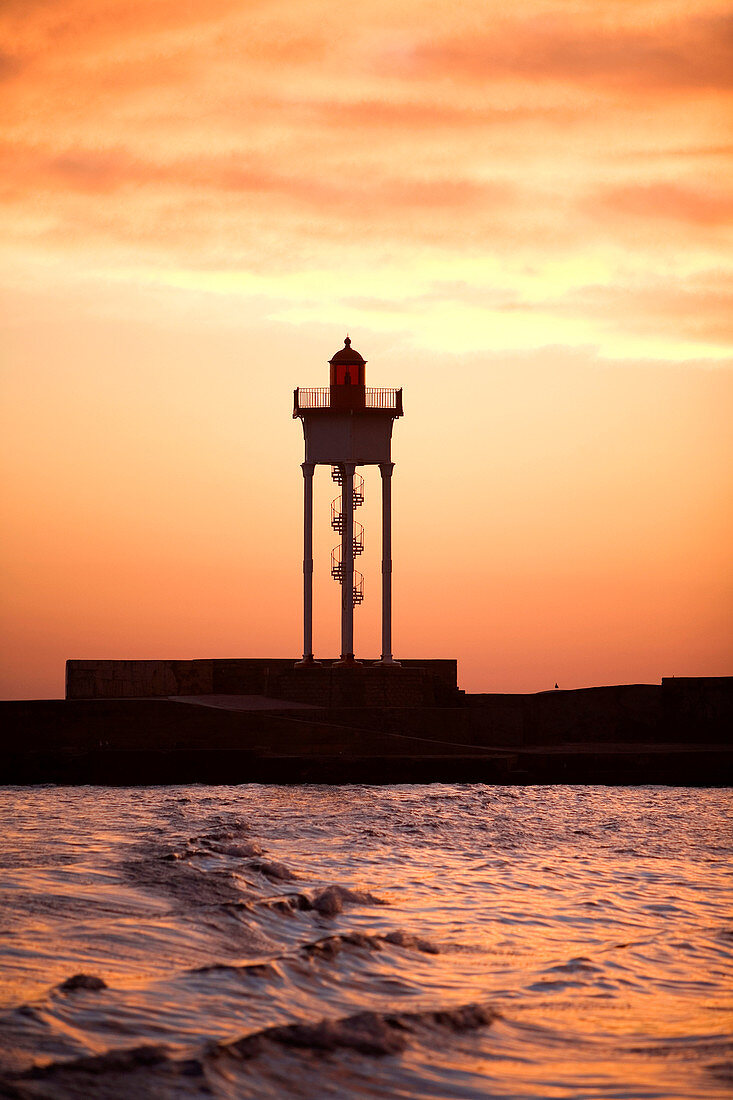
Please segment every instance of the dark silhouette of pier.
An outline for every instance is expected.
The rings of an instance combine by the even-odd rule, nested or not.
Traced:
[[[313,669],[294,669],[293,659],[208,661],[72,661],[67,664],[67,699],[0,703],[0,783],[36,782],[130,784],[274,782],[365,783],[445,782],[729,785],[733,777],[730,731],[733,726],[733,678],[665,678],[660,685],[626,685],[524,694],[466,694],[456,687],[456,661],[403,661],[398,669],[364,665],[350,670],[325,664]]]

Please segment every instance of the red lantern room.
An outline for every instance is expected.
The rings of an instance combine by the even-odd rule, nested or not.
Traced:
[[[365,408],[365,370],[366,362],[359,353],[351,347],[351,340],[347,335],[343,347],[330,360],[330,408]]]
[[[348,335],[344,342],[344,348],[340,350],[329,360],[330,366],[330,387],[354,385],[365,387],[365,368],[366,362],[360,354],[351,347],[351,341]]]

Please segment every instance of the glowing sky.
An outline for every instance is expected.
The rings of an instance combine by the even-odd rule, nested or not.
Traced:
[[[302,433],[289,417],[293,386],[326,384],[328,360],[349,330],[373,385],[404,385],[406,416],[395,428],[395,653],[457,657],[468,689],[521,690],[730,672],[733,643],[731,546],[733,531],[733,185],[733,23],[728,2],[668,0],[365,2],[355,6],[321,0],[7,0],[0,10],[0,286],[3,308],[3,695],[61,695],[65,657],[299,655]],[[326,656],[338,652],[338,590],[328,575],[330,481],[318,471],[315,650]],[[379,482],[367,471],[366,603],[357,611],[356,652],[379,655]]]

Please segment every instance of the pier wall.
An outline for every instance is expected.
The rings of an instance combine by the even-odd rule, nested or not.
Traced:
[[[325,660],[313,668],[296,668],[295,658],[190,659],[188,660],[68,660],[66,664],[66,699],[126,699],[215,694],[224,695],[259,695],[322,706],[430,706],[454,703],[457,695],[457,661],[448,659],[403,660],[398,668],[385,668],[366,660],[356,669],[334,669],[335,659]]]
[[[97,683],[104,691],[141,690],[178,693],[185,699],[121,696],[0,703],[0,783],[158,783],[315,782],[662,783],[720,785],[733,782],[733,750],[729,741],[733,720],[733,678],[666,678],[661,685],[624,685],[524,695],[458,695],[450,705],[371,704],[370,697],[390,669],[333,670],[333,680],[354,688],[346,704],[292,707],[279,700],[225,699],[228,692],[208,700],[185,701],[186,692],[205,697],[216,681],[217,662],[72,662],[71,688],[84,688],[84,675],[104,667]],[[237,679],[237,662],[222,662],[222,684],[245,686],[253,695],[261,677],[296,674],[291,662],[243,662]],[[421,685],[424,670],[418,665],[393,674],[392,684]],[[315,669],[316,678],[329,679],[330,669]]]

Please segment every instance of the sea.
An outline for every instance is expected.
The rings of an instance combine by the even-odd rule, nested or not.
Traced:
[[[486,1098],[729,1098],[733,1089],[733,1014],[731,888],[733,809],[730,790],[658,787],[433,785],[381,786],[8,787],[0,789],[3,828],[0,838],[0,1097],[135,1100],[203,1098],[393,1098],[443,1100]]]

